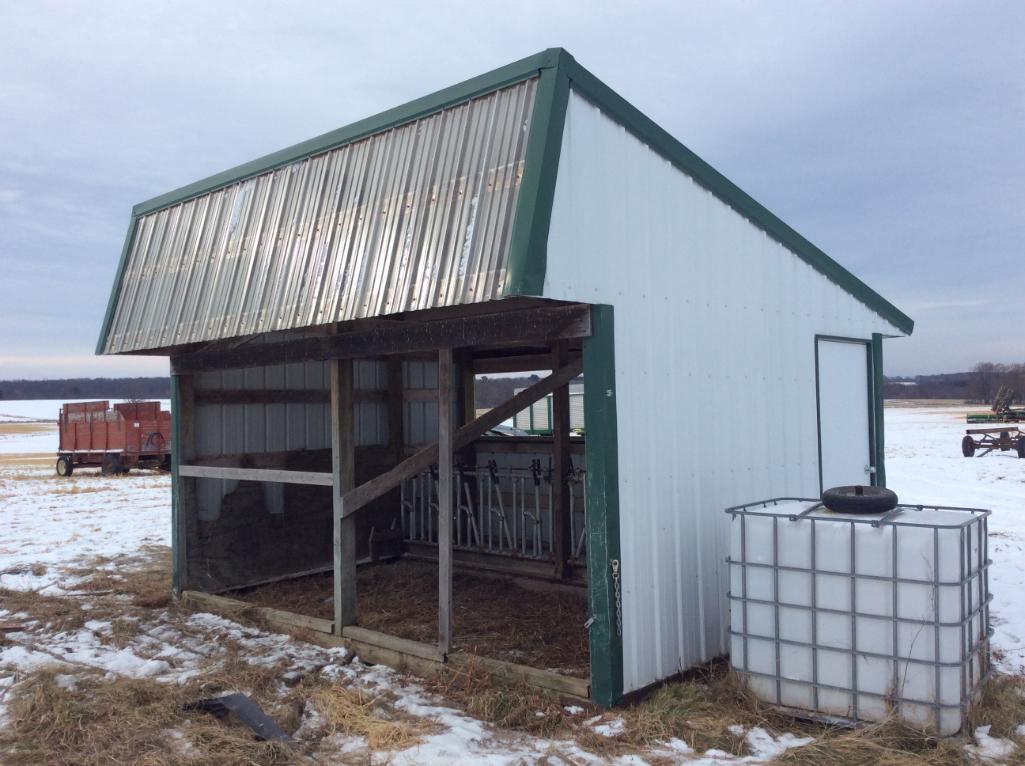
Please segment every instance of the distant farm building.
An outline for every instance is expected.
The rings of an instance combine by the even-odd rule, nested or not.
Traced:
[[[911,333],[911,320],[630,105],[561,49],[552,49],[136,206],[98,344],[98,353],[167,355],[173,377],[174,591],[190,599],[217,592],[275,607],[268,619],[339,637],[366,658],[423,670],[479,653],[497,671],[604,704],[728,651],[726,507],[764,497],[817,495],[822,485],[882,482],[882,340]],[[474,376],[540,370],[552,371],[488,414],[474,416]],[[523,438],[486,434],[550,394],[551,433]],[[583,373],[584,436],[571,436],[571,382]]]

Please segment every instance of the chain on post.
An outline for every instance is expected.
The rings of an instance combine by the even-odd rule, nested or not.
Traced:
[[[618,559],[611,559],[610,564],[615,602],[616,624],[616,635],[622,637],[622,606],[620,576],[620,563]]]

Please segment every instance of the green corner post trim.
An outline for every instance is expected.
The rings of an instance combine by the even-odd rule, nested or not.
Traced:
[[[884,420],[884,404],[885,388],[883,354],[883,334],[873,333],[871,344],[871,365],[873,380],[874,405],[873,409],[875,426],[874,431],[875,483],[879,486],[886,487]]]
[[[181,457],[179,418],[181,397],[179,376],[171,374],[171,489],[172,511],[171,517],[172,531],[172,591],[176,597],[181,594],[185,580],[185,569],[186,565],[183,528],[184,520],[181,507],[181,491],[179,472]]]
[[[103,353],[109,331],[111,327],[116,306],[120,295],[123,278],[127,265],[128,257],[134,237],[138,222],[138,217],[134,215],[130,218],[130,223],[116,271],[115,277],[104,318],[98,339],[95,354],[99,356]]]
[[[607,707],[615,704],[623,697],[623,643],[618,624],[611,561],[620,561],[620,541],[614,323],[613,306],[595,304],[592,308],[592,335],[584,340],[583,357],[585,381],[584,403],[587,440],[586,459],[587,558],[589,613],[592,620],[589,631],[591,674],[591,694],[594,702]]]
[[[504,295],[508,296],[519,295],[542,295],[547,262],[547,243],[550,225],[569,94],[569,81],[562,68],[562,60],[569,56],[559,48],[554,58],[554,66],[542,70],[537,90],[524,162],[524,170],[518,194],[510,246]]]

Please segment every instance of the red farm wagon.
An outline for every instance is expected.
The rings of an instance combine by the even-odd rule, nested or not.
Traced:
[[[77,466],[98,466],[105,475],[127,473],[131,468],[170,469],[171,424],[170,413],[162,409],[158,401],[116,403],[111,409],[108,400],[65,404],[61,408],[59,419],[59,443],[56,470],[60,476],[70,476]]]

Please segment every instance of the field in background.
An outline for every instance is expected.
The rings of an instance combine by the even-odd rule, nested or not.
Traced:
[[[340,650],[324,649],[247,624],[179,608],[169,600],[170,493],[168,476],[150,472],[107,477],[86,469],[61,480],[53,472],[53,425],[0,423],[0,621],[18,630],[0,630],[0,763],[139,761],[185,763],[298,763],[288,749],[254,742],[244,727],[182,710],[182,703],[228,691],[247,692],[321,763],[560,764],[768,763],[821,764],[837,762],[952,765],[973,762],[1021,762],[1025,720],[1019,678],[1008,676],[973,723],[974,742],[937,743],[891,725],[851,734],[796,722],[762,708],[714,665],[685,683],[672,683],[638,705],[606,713],[562,702],[529,689],[508,690],[473,672],[428,683],[379,667],[365,666]],[[904,501],[992,508],[991,534],[994,646],[1001,670],[1019,675],[1025,666],[1025,613],[1017,599],[1025,584],[1025,462],[1006,452],[966,460],[960,454],[964,405],[922,405],[886,407],[888,483]]]

